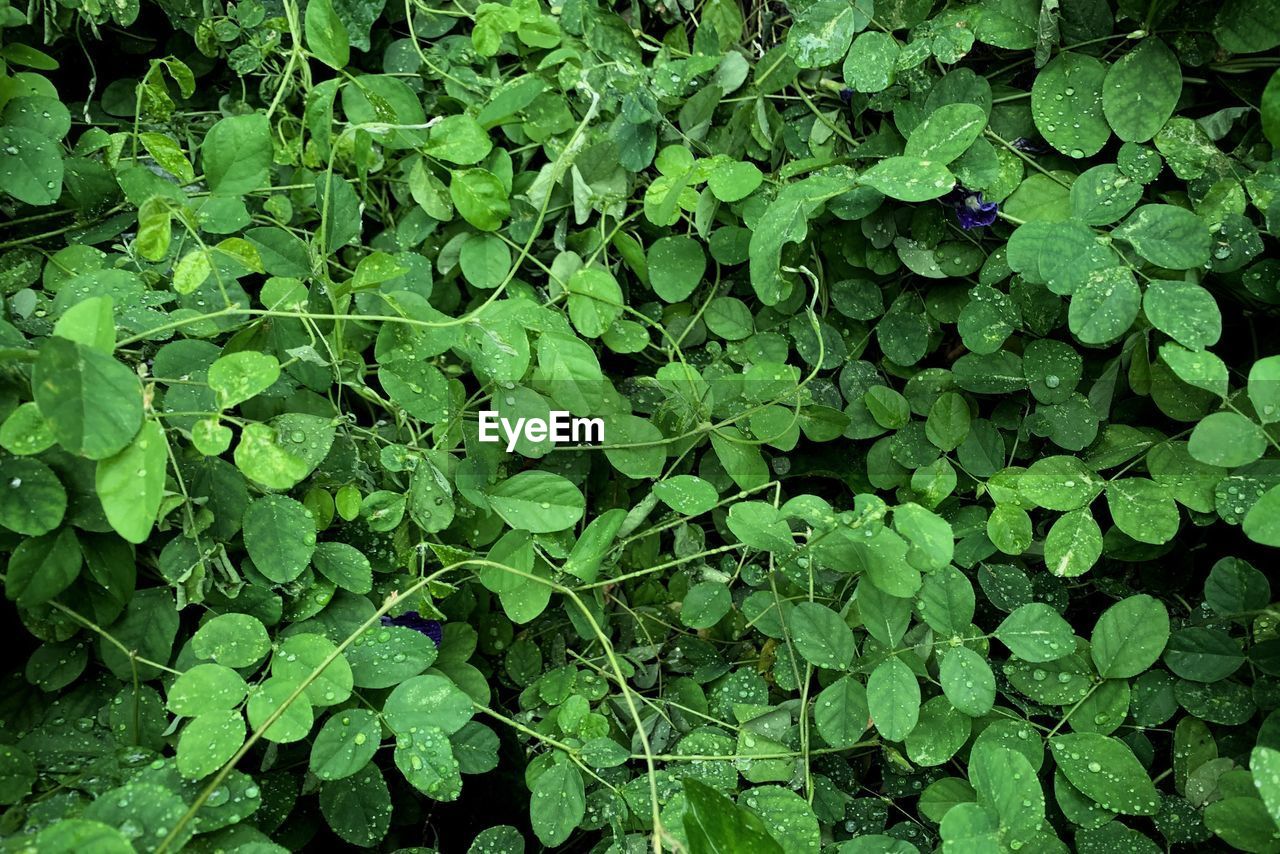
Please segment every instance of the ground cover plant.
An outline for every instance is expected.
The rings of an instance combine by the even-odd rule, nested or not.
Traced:
[[[1280,623],[1268,577],[1280,546],[1280,164],[1280,5],[1274,0],[939,0],[624,2],[511,0],[2,1],[0,16],[0,521],[7,648],[0,702],[0,833],[10,851],[177,852],[375,849],[456,852],[1041,852],[1280,851]],[[554,410],[603,421],[603,443],[557,443],[536,431],[482,443],[479,414],[546,420]]]

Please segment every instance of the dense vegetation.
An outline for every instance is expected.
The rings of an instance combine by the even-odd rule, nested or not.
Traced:
[[[884,0],[708,1],[210,0],[0,2],[0,534],[9,643],[0,697],[0,832],[5,850],[40,852],[375,850],[878,854],[1280,850],[1280,617],[1267,576],[1280,548],[1280,66],[1278,0]],[[478,416],[489,409],[512,421],[562,411],[605,422],[603,445],[479,442]]]

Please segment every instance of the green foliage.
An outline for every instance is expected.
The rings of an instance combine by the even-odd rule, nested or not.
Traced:
[[[323,0],[220,3],[67,2],[0,8],[0,556],[13,652],[0,706],[0,828],[14,851],[317,850],[811,852],[826,854],[1280,850],[1280,634],[1268,572],[1280,543],[1280,317],[1279,4],[1262,1],[811,0],[771,4]],[[526,433],[483,442],[479,412],[526,424],[562,413],[604,424],[600,443]]]

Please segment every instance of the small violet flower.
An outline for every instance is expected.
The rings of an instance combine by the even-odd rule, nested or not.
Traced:
[[[971,191],[959,185],[941,199],[952,206],[962,227],[967,230],[993,224],[997,217],[998,202],[984,202],[981,191]]]
[[[397,626],[411,629],[427,636],[439,647],[443,637],[441,622],[424,618],[417,611],[409,611],[398,617],[383,615],[380,619],[382,626]]]
[[[1024,137],[1019,137],[1013,141],[1012,146],[1016,149],[1025,153],[1032,154],[1041,154],[1046,153],[1049,149],[1044,145],[1031,139]]]

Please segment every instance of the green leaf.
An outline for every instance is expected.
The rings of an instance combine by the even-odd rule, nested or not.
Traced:
[[[1051,456],[1035,460],[1017,479],[1017,489],[1019,494],[1038,506],[1052,510],[1068,511],[1086,506],[1098,495],[1104,483],[1076,457],[1062,456]]]
[[[539,562],[533,566],[530,572],[534,579],[522,578],[513,588],[502,591],[499,595],[504,614],[518,625],[522,625],[531,621],[540,615],[547,607],[550,601],[552,589],[548,583],[550,572],[544,563]]]
[[[977,19],[975,26],[975,36],[984,43],[1007,49],[1020,50],[1030,49],[1036,45],[1038,20],[1041,8],[1032,0],[989,0],[981,6],[981,14]]]
[[[1070,654],[1076,649],[1073,628],[1048,604],[1036,602],[1023,605],[1008,615],[995,631],[995,636],[1017,656],[1025,661],[1037,663],[1053,661]]]
[[[1014,555],[1020,554],[1027,550],[1033,539],[1032,521],[1028,513],[1016,505],[1003,504],[996,507],[988,518],[986,528],[988,537],[994,545],[1004,553]]]
[[[447,678],[439,675],[420,675],[405,680],[395,687],[386,700],[383,707],[384,721],[394,732],[406,734],[425,720],[432,726],[437,728],[447,735],[457,732],[473,715],[472,700]]]
[[[280,365],[274,356],[255,351],[244,351],[219,357],[208,369],[207,382],[216,394],[219,408],[226,409],[252,398],[269,388],[280,376]]]
[[[868,728],[869,712],[865,687],[851,676],[843,676],[828,686],[816,697],[814,705],[814,719],[819,735],[832,747],[853,747]]]
[[[298,413],[287,413],[266,424],[255,422],[246,425],[242,430],[241,439],[234,453],[236,467],[252,480],[270,489],[289,489],[310,474],[328,453],[334,439],[335,431],[329,419]]]
[[[350,44],[347,30],[336,14],[330,0],[308,0],[306,7],[304,21],[306,46],[312,54],[322,62],[334,69],[343,69],[350,61]]]
[[[114,351],[116,333],[112,299],[109,295],[89,298],[68,308],[54,325],[54,334],[109,355]]]
[[[955,541],[953,530],[950,524],[940,516],[917,504],[907,503],[894,509],[894,527],[909,543],[908,559],[911,564],[922,571],[931,571],[947,566],[953,557]]]
[[[1204,812],[1204,824],[1233,848],[1237,850],[1262,852],[1276,850],[1277,826],[1264,804],[1250,793],[1249,795],[1225,797],[1206,806]]]
[[[278,743],[290,743],[302,740],[308,735],[314,721],[312,706],[305,693],[294,697],[297,684],[287,679],[273,676],[253,687],[246,709],[249,724],[256,730],[263,728],[267,720],[279,710],[283,709],[278,718],[263,730],[263,737],[270,741]]]
[[[549,847],[555,847],[566,841],[585,816],[586,804],[582,776],[578,769],[567,761],[561,761],[552,764],[535,779],[532,786],[529,810],[533,829],[540,842]]]
[[[423,152],[437,159],[459,165],[471,165],[482,161],[489,153],[493,147],[487,131],[477,120],[468,114],[446,116],[432,126]]]
[[[762,819],[768,832],[785,851],[812,850],[819,847],[821,832],[814,810],[799,793],[777,786],[764,786],[749,790],[740,797],[747,807]]]
[[[175,680],[168,693],[167,706],[174,714],[195,717],[209,712],[235,709],[246,696],[248,689],[246,682],[235,670],[220,664],[209,663],[196,665],[186,670]]]
[[[1108,71],[1102,90],[1102,105],[1107,121],[1120,139],[1133,142],[1143,142],[1152,138],[1172,115],[1182,90],[1182,78],[1180,64],[1173,52],[1157,37],[1148,37],[1119,59]]]
[[[972,416],[969,404],[962,395],[954,392],[946,392],[939,396],[930,408],[925,425],[925,433],[930,442],[943,451],[951,451],[957,448],[969,434]]]
[[[424,166],[423,161],[419,160],[412,168],[409,175],[409,189],[413,198],[430,217],[448,223],[453,217],[453,205],[445,184]]]
[[[290,636],[278,645],[272,660],[272,675],[298,685],[309,679],[304,694],[314,707],[324,707],[344,702],[352,694],[353,680],[351,667],[345,658],[336,652],[336,644],[321,635],[299,632]]]
[[[1124,174],[1115,164],[1105,164],[1086,170],[1072,183],[1070,191],[1071,211],[1073,217],[1090,226],[1108,225],[1117,221],[1130,212],[1143,196],[1143,186],[1139,181]]]
[[[1269,50],[1280,44],[1280,24],[1276,21],[1277,4],[1272,0],[1228,0],[1217,7],[1217,14],[1214,21],[1214,34],[1218,41],[1225,49],[1234,53],[1255,53]]]
[[[966,852],[964,854],[977,854],[984,851],[998,850],[1000,843],[998,818],[988,809],[976,803],[961,803],[948,810],[942,819],[940,831],[948,851]]]
[[[472,168],[453,172],[449,186],[450,198],[459,214],[470,224],[481,231],[496,231],[511,213],[507,190],[498,177],[485,169]]]
[[[354,593],[363,594],[369,593],[373,585],[372,569],[369,559],[357,549],[349,544],[337,542],[324,542],[317,545],[311,560],[317,570],[336,585]]]
[[[398,735],[394,754],[394,761],[408,782],[420,792],[436,800],[445,801],[456,800],[460,794],[462,784],[459,765],[453,754],[449,740],[439,728],[429,725],[413,727],[413,732],[403,732]]]
[[[849,49],[854,34],[867,26],[871,17],[864,9],[846,0],[818,0],[800,11],[787,34],[787,48],[799,68],[818,68],[829,65],[841,60]]]
[[[979,717],[990,712],[994,705],[996,688],[995,678],[991,668],[983,657],[966,647],[960,646],[947,650],[941,660],[939,677],[945,696],[955,709],[971,717]]]
[[[1243,612],[1265,607],[1271,600],[1271,588],[1266,576],[1246,561],[1235,558],[1224,558],[1214,564],[1205,582],[1204,589],[1205,602],[1218,616],[1233,617]]]
[[[753,163],[742,161],[729,161],[717,165],[708,177],[707,185],[717,199],[723,202],[735,202],[744,199],[758,188],[763,180],[763,174]]]
[[[750,274],[753,288],[757,296],[767,305],[775,305],[791,291],[792,285],[783,275],[781,265],[783,248],[788,244],[801,242],[808,236],[808,218],[827,200],[848,191],[848,181],[826,176],[810,176],[785,186],[768,206],[751,233],[749,247]]]
[[[1199,350],[1217,343],[1222,332],[1222,319],[1216,301],[1210,292],[1201,286],[1188,282],[1158,280],[1148,284],[1143,299],[1143,311],[1154,326],[1188,349]]]
[[[183,295],[193,293],[207,280],[213,270],[210,251],[197,249],[185,254],[174,267],[173,278],[174,291]]]
[[[177,825],[188,809],[184,799],[167,786],[136,780],[103,792],[81,814],[84,818],[99,821],[108,826],[116,826],[135,839],[148,838],[167,838],[170,828],[176,828],[173,838],[175,846],[181,846],[189,842],[193,832],[191,827]],[[94,850],[115,850],[98,844],[90,844]],[[252,800],[255,807],[258,801],[241,796],[241,800]]]
[[[921,701],[921,691],[915,675],[907,665],[895,657],[880,663],[872,672],[867,683],[867,701],[871,718],[881,736],[889,741],[898,742],[904,741],[918,723]]]
[[[1265,545],[1280,547],[1280,484],[1270,488],[1249,510],[1243,521],[1243,531],[1252,541]]]
[[[1082,508],[1062,514],[1051,526],[1044,543],[1044,555],[1047,568],[1055,575],[1061,577],[1073,577],[1081,575],[1094,566],[1102,554],[1103,544],[1101,531],[1089,508]]]
[[[835,670],[842,670],[851,665],[855,652],[852,632],[842,618],[835,612],[823,605],[811,602],[801,602],[795,606],[790,615],[790,628],[792,640],[797,650],[805,660],[817,667]]]
[[[575,328],[583,335],[589,338],[597,338],[604,334],[622,314],[624,302],[621,288],[612,274],[605,267],[588,267],[577,270],[564,286],[569,294],[568,301],[569,314]]]
[[[941,636],[954,638],[965,632],[971,624],[975,610],[975,599],[972,585],[965,575],[953,567],[942,567],[925,576],[922,589],[919,595],[918,616]]]
[[[1078,222],[1070,220],[1064,222],[1029,222],[1019,226],[1011,236],[1007,245],[1007,259],[1010,267],[1035,281],[1043,282],[1056,294],[1071,294],[1094,274],[1110,275],[1102,272],[1115,268],[1117,261],[1115,253],[1100,242],[1095,232]]]
[[[1107,142],[1111,133],[1103,114],[1103,95],[1108,66],[1092,56],[1065,51],[1053,58],[1037,75],[1032,87],[1032,117],[1037,129],[1047,142],[1060,152],[1077,159],[1096,154]]]
[[[1250,765],[1254,784],[1273,821],[1280,825],[1280,752],[1270,747],[1260,745],[1253,748],[1250,760]]]
[[[485,829],[477,835],[468,849],[466,854],[525,854],[525,839],[517,829],[510,825],[497,825]]]
[[[1179,344],[1166,342],[1160,346],[1160,360],[1170,367],[1176,377],[1186,383],[1197,388],[1201,388],[1217,397],[1226,397],[1229,380],[1225,362],[1206,350],[1198,351],[1191,351]]]
[[[1260,427],[1251,420],[1236,412],[1216,412],[1205,417],[1197,423],[1189,439],[1187,448],[1192,458],[1205,464],[1231,468],[1248,464],[1260,458],[1266,450],[1266,438]]]
[[[1039,744],[1036,748],[1034,762],[1013,745],[1002,747],[990,742],[980,747],[976,745],[970,756],[970,776],[978,798],[978,802],[993,811],[998,818],[1001,833],[1011,849],[1036,837],[1044,821],[1044,796],[1036,774],[1040,759]]]
[[[1205,627],[1193,626],[1175,632],[1171,635],[1163,657],[1164,662],[1171,672],[1180,678],[1205,683],[1219,682],[1231,676],[1245,663],[1245,657],[1240,643],[1223,630]]]
[[[933,697],[920,708],[920,721],[906,738],[906,753],[912,762],[924,767],[939,766],[955,755],[969,738],[970,720],[955,709],[945,697]]]
[[[549,533],[569,529],[582,518],[585,507],[585,499],[577,487],[563,477],[546,471],[524,471],[498,484],[488,495],[495,511],[513,527],[536,533]]]
[[[1166,488],[1146,478],[1124,478],[1109,481],[1106,488],[1108,504],[1114,522],[1120,529],[1139,542],[1162,544],[1172,539],[1177,532],[1179,524],[1179,513],[1172,496]]]
[[[0,427],[0,446],[14,455],[27,456],[38,454],[56,444],[56,439],[47,423],[34,402],[30,401],[22,404],[12,411]]]
[[[165,493],[165,483],[169,460],[169,448],[163,428],[156,421],[146,421],[128,446],[113,456],[98,461],[95,472],[95,489],[111,526],[127,541],[137,544],[145,542],[151,533]]]
[[[1262,115],[1262,125],[1265,137],[1274,145],[1280,147],[1280,71],[1273,74],[1264,90],[1261,98],[1260,111]]]
[[[1128,815],[1154,815],[1160,807],[1160,796],[1150,778],[1128,746],[1119,740],[1094,733],[1073,733],[1050,738],[1051,754],[1068,780],[1087,797],[1111,811]]]
[[[691,776],[685,776],[683,784],[687,805],[683,820],[684,829],[689,841],[690,854],[724,854],[728,852],[749,851],[761,854],[782,854],[783,850],[769,833],[760,817],[735,803],[716,790]]]
[[[0,524],[11,531],[28,536],[39,536],[54,531],[62,521],[68,504],[68,494],[56,474],[42,462],[32,459],[6,457],[0,460]]]
[[[0,128],[0,189],[19,201],[28,204],[42,206],[54,204],[61,195],[64,175],[63,159],[57,143],[42,134],[27,128],[9,125]]]
[[[699,243],[687,237],[675,235],[662,238],[652,245],[647,254],[648,271],[651,285],[660,298],[669,303],[681,302],[689,297],[701,282],[706,268],[705,255]]]
[[[888,197],[908,202],[923,202],[945,195],[955,185],[955,178],[943,162],[910,156],[893,156],[880,161],[858,177],[859,183],[872,187]]]
[[[245,722],[239,710],[225,709],[205,712],[192,719],[183,730],[178,742],[176,763],[178,770],[185,778],[198,780],[212,774],[228,762],[245,741]]]
[[[1069,308],[1069,328],[1080,341],[1087,344],[1104,344],[1115,340],[1127,332],[1137,317],[1141,301],[1141,292],[1130,270],[1114,267],[1091,273],[1074,289]]]
[[[1112,235],[1116,238],[1128,242],[1138,254],[1155,265],[1176,270],[1193,269],[1209,262],[1212,242],[1207,223],[1187,209],[1165,204],[1152,204],[1139,207]]]
[[[676,475],[654,484],[653,492],[664,503],[683,515],[694,516],[707,512],[717,503],[719,497],[714,486],[701,478],[691,475]]]
[[[793,534],[786,520],[779,511],[767,502],[751,501],[741,501],[730,506],[726,525],[743,543],[753,548],[784,554],[790,552],[794,545]]]
[[[594,581],[626,517],[626,513],[619,507],[599,515],[586,526],[563,565],[563,570],[588,583]]]
[[[252,502],[245,511],[243,526],[245,546],[257,569],[268,578],[278,583],[292,582],[306,569],[316,548],[315,522],[309,510],[299,502],[283,496],[265,496]]]
[[[138,432],[143,420],[142,389],[136,374],[107,354],[79,343],[56,337],[47,339],[41,348],[32,374],[32,386],[36,403],[60,444],[69,451],[97,461],[112,456],[125,448]]]
[[[1248,376],[1248,390],[1249,398],[1261,423],[1268,424],[1280,421],[1280,356],[1272,356],[1257,360],[1253,363]]]
[[[906,156],[948,165],[967,150],[981,135],[987,123],[987,114],[981,107],[968,103],[954,103],[944,105],[928,115],[909,135],[904,152]]]
[[[842,74],[848,85],[857,92],[874,93],[884,91],[894,82],[900,50],[899,42],[890,34],[872,30],[860,33],[854,41],[842,66]]]
[[[910,407],[905,397],[896,391],[886,386],[873,386],[863,397],[863,401],[873,418],[884,428],[896,430],[905,427],[910,419]]]
[[[382,627],[375,626],[360,634],[344,654],[351,666],[354,686],[369,688],[386,688],[395,686],[409,678],[418,675],[436,660],[438,653],[435,643],[423,634],[412,629],[398,626]]]
[[[496,288],[506,279],[511,269],[512,261],[510,249],[499,237],[483,234],[469,238],[462,246],[459,256],[459,266],[468,282],[477,287],[488,289]]]
[[[138,136],[144,147],[156,162],[176,178],[184,186],[195,182],[195,173],[184,151],[174,139],[166,134],[154,132],[142,132]]]
[[[107,628],[121,646],[109,642],[103,637],[98,643],[98,654],[118,679],[132,681],[135,674],[141,680],[158,678],[160,672],[155,666],[141,662],[130,654],[163,664],[173,656],[173,646],[180,622],[171,591],[161,588],[137,590],[129,600],[124,614]],[[90,551],[91,571],[102,572],[101,556]]]
[[[1170,636],[1168,614],[1164,605],[1148,595],[1138,594],[1124,599],[1108,608],[1098,619],[1091,638],[1091,655],[1101,677],[1122,679],[1133,677],[1146,670],[1159,658]]]
[[[692,585],[681,604],[680,619],[684,625],[697,629],[709,629],[721,620],[732,608],[732,599],[728,586],[721,582],[705,581]]]
[[[396,357],[379,365],[379,379],[391,400],[415,418],[430,424],[440,423],[448,418],[448,383],[442,373],[434,366],[420,359],[405,357]]]
[[[5,595],[25,608],[32,608],[53,599],[69,587],[81,573],[82,553],[75,534],[71,528],[63,528],[58,533],[25,539],[14,549],[9,561],[5,578]]]
[[[203,659],[211,659],[224,666],[235,668],[249,667],[261,661],[270,650],[270,640],[261,621],[247,614],[228,613],[215,616],[200,627],[192,638],[192,649],[196,656]]]
[[[338,836],[351,845],[367,848],[375,846],[388,833],[392,813],[391,796],[380,769],[375,764],[369,764],[351,776],[336,782],[327,782],[321,786],[319,799],[321,811],[329,825]]]
[[[15,804],[27,796],[38,777],[36,764],[28,754],[17,748],[9,745],[0,746],[0,804]]]
[[[499,764],[498,752],[500,744],[498,735],[488,727],[472,720],[450,739],[452,752],[457,760],[460,772],[464,774],[480,774],[494,770]],[[610,761],[620,763],[626,759],[616,755],[626,750],[610,738],[596,738],[584,745],[584,752],[597,762],[604,761],[606,766]],[[612,756],[604,757],[595,749],[606,742],[611,746]]]
[[[205,180],[213,192],[228,195],[238,195],[269,186],[273,152],[270,122],[265,114],[255,113],[221,119],[208,130],[201,148]]]

